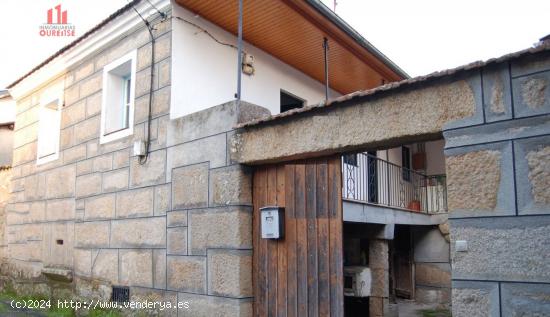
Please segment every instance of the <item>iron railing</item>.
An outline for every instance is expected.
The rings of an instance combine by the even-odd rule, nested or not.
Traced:
[[[447,191],[445,175],[436,175],[428,176],[413,170],[400,166],[366,153],[345,154],[342,161],[343,187],[342,194],[344,199],[385,206],[407,209],[413,211],[428,213],[442,213],[447,212]]]

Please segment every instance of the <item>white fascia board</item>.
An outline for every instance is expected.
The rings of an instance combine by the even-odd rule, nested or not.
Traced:
[[[45,84],[50,80],[62,74],[72,66],[76,64],[117,38],[143,22],[133,9],[129,8],[126,12],[109,22],[109,23],[86,38],[67,51],[58,56],[48,63],[24,79],[9,90],[12,97],[17,100],[31,92],[38,87]],[[148,17],[154,8],[150,5],[148,1],[142,1],[136,5],[136,9],[144,18]],[[170,5],[170,0],[151,0],[151,3],[161,11]]]

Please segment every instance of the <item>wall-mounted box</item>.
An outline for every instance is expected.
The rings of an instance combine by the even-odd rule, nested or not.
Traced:
[[[145,153],[146,149],[145,142],[141,140],[135,140],[133,146],[133,156],[143,156],[147,153]]]
[[[467,252],[468,250],[468,244],[466,240],[458,240],[456,241],[455,242],[455,252]]]
[[[414,170],[425,170],[426,168],[426,153],[420,152],[416,153],[415,152],[412,156],[412,166]]]
[[[262,238],[267,239],[279,239],[283,237],[284,231],[284,208],[276,206],[268,206],[260,208],[261,222],[261,230]]]

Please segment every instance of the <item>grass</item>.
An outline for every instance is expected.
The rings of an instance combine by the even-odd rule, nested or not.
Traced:
[[[90,314],[87,316],[94,317],[117,317],[121,316],[119,312],[112,310],[102,310],[97,309],[93,310],[90,310]]]
[[[7,306],[2,302],[0,302],[0,315],[1,315],[9,311]]]
[[[445,309],[421,309],[423,310],[418,310],[419,316],[426,317],[451,317],[451,313],[449,310]]]
[[[10,301],[14,300],[21,301],[25,301],[34,300],[32,301],[48,300],[48,298],[41,296],[18,295],[11,287],[5,287],[3,291],[0,292],[0,314],[16,310],[9,305]],[[51,307],[48,309],[35,309],[34,311],[48,317],[73,317],[77,316],[75,311],[70,308],[57,307],[57,301],[52,299],[51,302]],[[94,309],[88,311],[90,317],[119,317],[121,316],[120,312],[116,310]]]

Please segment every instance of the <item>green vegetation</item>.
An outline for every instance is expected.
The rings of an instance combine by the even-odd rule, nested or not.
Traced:
[[[421,310],[418,310],[419,316],[426,317],[450,317],[452,316],[450,311],[446,309],[425,309]]]
[[[36,309],[18,309],[11,307],[11,301],[13,300],[21,302],[26,301],[36,301],[36,302],[48,300],[48,298],[41,296],[30,296],[18,295],[13,288],[6,286],[0,293],[0,314],[12,312],[31,312],[32,310],[34,316],[57,317],[72,317],[77,315],[74,309],[70,308],[58,307],[56,300],[52,299],[50,308]],[[116,310],[94,309],[96,310],[89,310],[87,315],[91,317],[117,317],[121,316],[120,312]]]
[[[96,309],[94,310],[90,310],[90,312],[89,316],[92,317],[118,317],[122,315],[117,311],[113,310],[108,310]]]

